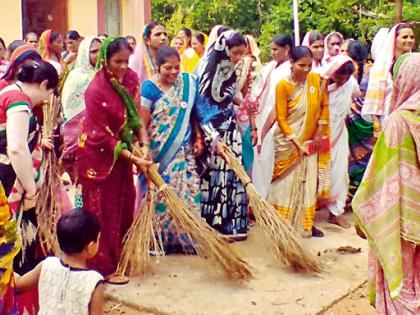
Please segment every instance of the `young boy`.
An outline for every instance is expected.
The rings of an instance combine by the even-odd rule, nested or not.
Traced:
[[[98,272],[86,269],[86,261],[97,254],[100,234],[100,224],[96,215],[89,211],[79,208],[75,208],[62,215],[57,223],[57,237],[62,254],[61,259],[57,257],[48,257],[40,263],[31,271],[22,276],[15,274],[15,286],[19,293],[37,285],[39,292],[39,303],[40,309],[38,314],[75,314],[90,314],[94,315],[103,314],[103,278]]]

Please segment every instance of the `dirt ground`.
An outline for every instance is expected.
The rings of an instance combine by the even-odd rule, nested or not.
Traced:
[[[354,229],[344,230],[324,222],[316,223],[325,233],[327,237],[304,240],[308,247],[321,258],[327,269],[325,273],[316,275],[304,275],[295,273],[289,268],[280,264],[272,256],[265,237],[257,227],[252,229],[248,240],[234,245],[243,255],[245,259],[255,270],[254,278],[242,286],[235,285],[228,281],[211,265],[205,260],[195,256],[175,255],[166,256],[153,265],[152,273],[142,278],[131,278],[129,284],[122,286],[106,286],[106,296],[111,302],[107,303],[108,314],[127,314],[222,315],[374,315],[374,310],[369,306],[365,285],[367,274],[367,242],[356,236]]]
[[[367,288],[366,284],[360,288],[335,303],[324,311],[322,311],[315,315],[375,315],[375,311],[373,307],[369,304],[367,292]],[[123,305],[122,303],[108,302],[106,305],[105,312],[106,314],[115,315],[146,315],[163,314],[158,312],[142,310],[141,308],[131,308]]]

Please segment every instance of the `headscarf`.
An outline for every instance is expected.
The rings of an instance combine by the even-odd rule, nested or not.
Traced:
[[[385,114],[385,103],[387,84],[387,79],[390,74],[390,70],[393,64],[395,56],[394,54],[396,42],[396,32],[398,27],[401,23],[397,24],[390,30],[381,50],[374,63],[370,71],[369,83],[363,108],[363,115],[372,115],[381,116]]]
[[[324,53],[323,64],[329,63],[330,62],[332,57],[335,57],[331,55],[328,48],[328,43],[329,39],[333,36],[337,36],[342,40],[340,41],[344,42],[344,36],[340,33],[335,31],[330,33],[325,37],[324,42]]]
[[[395,64],[393,69],[394,77],[394,81],[393,92],[391,100],[390,111],[391,112],[397,109],[402,110],[419,110],[420,106],[420,82],[418,78],[420,66],[420,53],[406,53],[399,58]]]
[[[349,62],[353,62],[351,58],[349,56],[343,55],[338,55],[330,59],[329,63],[321,68],[320,74],[324,77],[328,78],[332,78],[332,75],[338,70],[345,64]]]
[[[66,120],[70,120],[85,108],[84,93],[89,83],[93,78],[96,72],[95,67],[90,64],[90,49],[91,45],[94,40],[99,40],[99,38],[93,37],[86,37],[81,43],[79,47],[76,61],[74,69],[69,74],[64,84],[61,99]]]
[[[120,137],[122,142],[130,149],[132,143],[135,139],[136,135],[132,133],[132,130],[139,130],[141,125],[140,124],[140,120],[137,111],[137,107],[133,99],[125,88],[125,87],[120,84],[116,78],[112,75],[108,69],[109,63],[108,65],[107,52],[108,48],[111,43],[117,40],[124,39],[123,37],[110,37],[104,41],[101,47],[98,57],[96,68],[98,70],[106,69],[110,75],[109,76],[110,82],[114,89],[119,95],[123,101],[127,111],[126,123],[120,133]]]
[[[302,46],[305,46],[309,48],[312,44],[310,41],[310,37],[312,33],[316,32],[319,33],[316,31],[313,31],[306,33],[304,37],[302,42]],[[312,68],[314,70],[322,66],[322,57],[320,62],[317,62],[313,57],[313,61]],[[325,53],[325,46],[324,48],[324,55]]]
[[[153,59],[150,54],[148,48],[145,43],[146,35],[150,26],[150,23],[145,25],[141,39],[136,47],[135,51],[130,60],[129,67],[137,73],[140,84],[149,79],[157,72]]]
[[[377,57],[381,51],[384,46],[385,43],[388,36],[389,30],[388,28],[380,28],[374,37],[371,47],[371,56],[374,61]]]
[[[31,45],[26,44],[19,47],[15,50],[11,56],[9,65],[7,70],[2,78],[2,79],[7,80],[12,80],[15,76],[17,68],[20,65],[28,59],[39,59],[41,58],[36,49]]]
[[[48,61],[50,58],[50,49],[51,41],[50,43],[52,30],[45,30],[41,35],[39,41],[39,53],[41,56],[43,60]]]
[[[227,43],[227,41],[237,34],[238,32],[232,30],[222,33],[214,44],[210,47],[203,64],[199,82],[199,90],[200,94],[207,98],[211,104],[216,104],[220,106],[224,106],[230,103],[236,93],[236,79],[235,68],[229,57],[229,49]]]
[[[259,64],[260,62],[259,58],[260,52],[260,50],[253,36],[251,35],[245,35],[245,38],[250,49],[251,54],[255,59]]]

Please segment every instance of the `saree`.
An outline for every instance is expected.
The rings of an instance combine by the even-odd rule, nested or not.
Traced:
[[[344,37],[341,33],[334,31],[330,33],[324,38],[324,55],[322,61],[322,65],[325,65],[329,63],[335,56],[331,54],[328,48],[328,44],[327,44],[331,36],[337,36],[342,40],[340,41],[344,42]]]
[[[385,40],[382,48],[378,54],[372,67],[370,73],[368,87],[363,108],[362,109],[362,117],[367,120],[373,121],[372,116],[381,116],[382,118],[387,116],[389,112],[389,107],[392,90],[392,79],[390,71],[395,60],[394,52],[396,43],[396,32],[400,23],[392,27]]]
[[[227,39],[237,34],[233,31],[228,31],[219,36],[216,42],[209,49],[199,80],[199,94],[197,102],[197,115],[207,143],[207,149],[201,158],[203,166],[200,172],[201,176],[200,182],[201,198],[201,214],[206,220],[208,224],[223,234],[239,240],[246,238],[248,231],[248,212],[246,204],[246,195],[244,187],[233,171],[229,167],[223,158],[214,154],[214,147],[220,139],[227,144],[238,159],[242,162],[242,137],[238,129],[234,111],[233,99],[236,93],[236,78],[234,67],[228,55]]]
[[[332,215],[338,216],[344,213],[346,202],[349,183],[348,166],[349,149],[348,138],[348,133],[345,122],[346,117],[350,111],[353,96],[360,94],[358,84],[355,78],[351,76],[346,83],[338,87],[333,83],[328,86],[329,111],[330,115],[331,141],[332,146],[331,151],[331,182],[330,197],[323,203]],[[340,55],[333,58],[321,71],[323,75],[332,78],[335,72],[347,63],[352,62],[351,57]]]
[[[302,42],[302,46],[305,46],[309,48],[313,43],[310,42],[310,39],[311,33],[315,32],[317,33],[319,32],[313,31],[306,33],[304,37]],[[311,71],[316,72],[322,67],[322,60],[318,62],[314,59],[313,58],[312,69]],[[323,48],[325,49],[325,47]],[[323,51],[325,52],[325,50]]]
[[[63,137],[63,151],[61,159],[66,170],[70,175],[73,180],[76,177],[75,170],[75,165],[76,153],[79,139],[82,133],[82,126],[84,117],[85,103],[84,95],[89,83],[93,78],[96,72],[94,67],[90,63],[90,47],[95,38],[93,37],[87,37],[80,44],[76,61],[75,68],[69,74],[64,84],[61,98],[62,102],[62,106],[65,122],[61,127],[61,133]]]
[[[1,234],[0,241],[0,313],[6,315],[17,315],[19,314],[16,301],[13,276],[13,261],[22,246],[21,239],[18,229],[17,221],[12,218],[6,195],[3,187],[0,181],[0,230]]]
[[[346,125],[349,136],[349,147],[350,151],[348,171],[349,175],[349,186],[347,203],[351,206],[351,202],[361,182],[372,152],[376,139],[374,136],[373,123],[363,119],[361,115],[362,108],[364,104],[365,94],[367,86],[368,75],[365,75],[360,84],[360,88],[362,95],[353,98],[351,108],[346,120]]]
[[[146,32],[148,24],[144,26],[143,32],[142,41],[137,45],[134,53],[129,61],[129,67],[137,73],[139,83],[141,84],[145,81],[150,78],[157,73],[157,69],[153,59],[150,53],[149,49],[145,43]]]
[[[199,179],[196,169],[195,158],[192,145],[193,134],[191,120],[195,103],[197,87],[195,79],[187,73],[181,73],[173,87],[164,93],[150,80],[145,81],[142,86],[142,106],[151,111],[151,120],[148,127],[148,133],[151,139],[150,146],[154,162],[159,164],[159,172],[164,180],[191,209],[195,210],[197,217],[200,217],[200,202]],[[169,213],[164,198],[157,193],[155,200],[157,231],[161,237],[165,253],[183,252],[191,254],[195,252],[188,234],[179,229]]]
[[[270,61],[261,71],[254,81],[250,91],[250,98],[253,100],[258,100],[259,106],[255,121],[257,129],[258,139],[257,146],[261,146],[260,152],[254,147],[254,161],[252,171],[252,182],[264,199],[267,195],[273,173],[274,159],[274,149],[273,136],[274,126],[270,130],[262,139],[262,131],[266,121],[270,114],[274,110],[275,100],[275,92],[277,84],[280,80],[286,77],[290,74],[290,62],[287,61],[279,65],[276,61]]]
[[[318,196],[324,197],[328,194],[329,180],[329,152],[320,153],[316,152],[300,157],[296,147],[291,140],[295,138],[302,144],[312,140],[318,127],[318,120],[323,120],[328,123],[329,119],[327,94],[321,83],[321,77],[314,73],[309,73],[304,85],[297,89],[285,78],[278,83],[276,90],[276,109],[278,125],[274,133],[274,149],[275,161],[271,184],[269,188],[267,200],[287,219],[292,219],[293,212],[301,210],[304,214],[303,223],[303,230],[308,231],[312,230]],[[295,209],[298,200],[301,205],[302,209]],[[328,130],[325,136],[329,135]]]
[[[63,69],[61,62],[62,61],[58,62],[56,61],[51,59],[51,46],[50,48],[51,43],[50,41],[52,30],[45,30],[41,35],[39,41],[39,55],[40,53],[42,59],[45,61],[49,62],[56,70],[59,75],[60,75]],[[57,57],[61,58],[61,55]]]
[[[201,57],[197,54],[193,48],[187,48],[183,53],[181,57],[181,68],[183,72],[186,72],[192,74],[200,61]]]
[[[89,85],[85,92],[85,118],[77,152],[77,168],[79,175],[78,182],[81,186],[83,206],[97,214],[104,230],[101,236],[98,254],[88,262],[88,266],[106,275],[114,273],[118,264],[122,248],[122,241],[132,222],[135,200],[135,193],[132,164],[128,160],[119,157],[121,149],[129,149],[133,139],[128,136],[136,137],[140,125],[134,101],[139,99],[139,88],[137,76],[132,70],[128,68],[121,85],[108,70],[106,51],[109,44],[119,38],[109,38],[103,43],[98,60],[98,64],[101,68]]]
[[[394,87],[392,103],[394,109],[387,119],[383,130],[378,139],[362,182],[353,200],[353,207],[356,220],[360,227],[367,237],[371,250],[369,264],[369,280],[370,300],[381,314],[418,314],[420,310],[420,302],[419,298],[420,290],[418,269],[420,265],[420,168],[419,164],[420,124],[420,85],[418,80],[420,61],[420,54],[408,54],[401,56],[402,64],[398,72],[394,66]]]

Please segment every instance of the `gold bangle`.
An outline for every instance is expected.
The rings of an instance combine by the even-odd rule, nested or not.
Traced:
[[[327,120],[320,119],[319,121],[318,119],[318,125],[322,125],[320,126],[324,125],[327,125]]]

